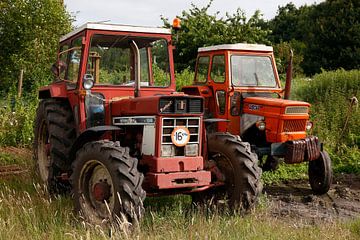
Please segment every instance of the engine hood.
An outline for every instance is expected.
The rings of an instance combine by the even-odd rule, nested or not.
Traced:
[[[271,117],[271,116],[284,114],[293,115],[308,115],[308,111],[310,107],[310,103],[299,101],[289,100],[277,98],[255,97],[248,97],[243,100],[243,113],[263,116],[267,116]]]
[[[203,98],[196,96],[190,96],[182,94],[172,94],[170,95],[161,95],[157,96],[137,97],[138,98],[131,97],[127,97],[121,98],[111,103],[111,110],[112,116],[128,116],[151,115],[182,114],[186,115],[191,114],[203,115]]]

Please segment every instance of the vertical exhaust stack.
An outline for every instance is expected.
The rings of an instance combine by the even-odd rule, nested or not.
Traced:
[[[286,79],[285,90],[284,99],[288,99],[290,98],[291,84],[292,78],[293,60],[293,51],[294,50],[290,49],[290,56],[288,65],[286,75]]]
[[[131,48],[134,54],[135,62],[135,83],[134,97],[139,97],[140,95],[140,56],[139,49],[137,45],[133,39],[130,43]]]

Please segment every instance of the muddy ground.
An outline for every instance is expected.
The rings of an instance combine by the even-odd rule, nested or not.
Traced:
[[[297,222],[309,224],[323,223],[329,221],[346,220],[360,217],[360,176],[348,174],[344,175],[337,175],[334,180],[331,188],[327,194],[321,195],[314,195],[311,190],[310,186],[306,180],[300,180],[265,186],[264,191],[269,200],[269,210],[274,217],[281,218],[293,218],[297,220]]]
[[[327,194],[321,195],[314,195],[307,180],[299,180],[266,186],[264,188],[264,192],[267,196],[268,202],[268,209],[271,215],[277,218],[292,219],[298,224],[315,224],[343,220],[348,220],[360,217],[360,175],[342,174],[335,176],[332,187]],[[3,166],[0,162],[0,177],[23,174],[27,173],[31,170],[14,165]],[[17,158],[32,159],[32,155],[30,149],[21,149],[13,147],[0,148],[0,152],[12,155]]]

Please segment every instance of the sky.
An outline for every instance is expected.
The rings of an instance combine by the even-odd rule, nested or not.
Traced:
[[[87,22],[97,22],[106,21],[112,23],[145,26],[162,26],[161,15],[172,20],[184,10],[190,9],[192,3],[199,7],[205,7],[209,2],[209,0],[123,0],[64,0],[66,7],[76,18],[74,25],[79,26]],[[285,6],[288,2],[292,2],[298,7],[305,4],[309,5],[321,2],[324,0],[236,0],[214,0],[210,9],[209,13],[213,14],[219,10],[220,16],[224,16],[226,12],[231,14],[236,12],[236,8],[241,8],[246,14],[248,18],[257,10],[260,10],[266,20],[273,18],[276,14],[278,6]]]

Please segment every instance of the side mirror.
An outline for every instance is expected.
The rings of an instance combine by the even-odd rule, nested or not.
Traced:
[[[85,90],[89,90],[93,87],[94,83],[94,77],[90,74],[85,74],[84,78],[83,79],[83,86]]]
[[[63,73],[66,69],[67,68],[66,63],[62,62],[64,61],[58,60],[57,62],[52,65],[51,70],[55,77],[58,78],[59,78],[61,73]]]

